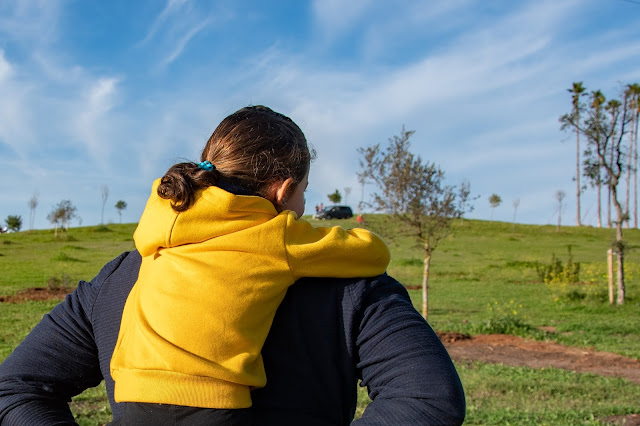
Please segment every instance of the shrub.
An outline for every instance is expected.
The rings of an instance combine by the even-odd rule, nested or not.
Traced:
[[[525,337],[543,338],[545,334],[544,332],[527,323],[525,316],[522,314],[523,304],[517,304],[513,299],[503,304],[496,301],[487,305],[487,308],[490,318],[471,328],[474,333],[485,334],[507,334]]]
[[[550,264],[547,265],[541,264],[536,265],[536,269],[539,279],[546,284],[556,284],[575,283],[579,282],[580,268],[580,263],[573,260],[571,245],[568,245],[568,259],[566,264],[563,264],[562,260],[556,258],[555,253],[552,254],[552,258]]]

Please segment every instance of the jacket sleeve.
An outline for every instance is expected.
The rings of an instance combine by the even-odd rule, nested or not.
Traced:
[[[358,228],[346,230],[338,226],[332,227],[314,227],[308,222],[302,219],[295,219],[295,215],[289,214],[285,232],[285,240],[288,262],[295,280],[304,277],[325,277],[340,278],[369,277],[376,276],[385,272],[390,260],[390,250],[382,239],[370,231]]]
[[[52,309],[27,336],[24,340],[0,366],[0,425],[52,425],[75,424],[74,418],[69,408],[68,403],[72,397],[91,387],[97,386],[103,379],[100,369],[96,344],[94,339],[91,318],[92,307],[104,281],[115,270],[126,255],[126,253],[108,263],[90,283],[81,281],[76,289],[62,302]]]
[[[362,418],[354,421],[353,425],[398,424],[458,425],[463,422],[465,414],[465,401],[464,392],[457,372],[446,350],[435,333],[424,319],[414,308],[404,287],[388,276],[384,275],[375,279],[365,291],[360,292],[352,298],[356,306],[353,326],[358,373],[362,380],[361,385],[367,387],[371,402],[365,410]]]

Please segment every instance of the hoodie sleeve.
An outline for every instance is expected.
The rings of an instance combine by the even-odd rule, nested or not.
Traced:
[[[382,239],[368,230],[357,228],[347,231],[340,227],[314,227],[307,221],[295,218],[294,214],[288,214],[285,232],[285,248],[291,272],[296,280],[302,277],[323,277],[344,278],[376,276],[385,272],[390,260],[390,251]]]

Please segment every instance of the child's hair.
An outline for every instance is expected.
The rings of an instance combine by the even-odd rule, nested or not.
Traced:
[[[172,166],[162,178],[157,191],[160,197],[171,200],[173,209],[178,212],[185,211],[193,202],[196,191],[217,184],[222,181],[230,185],[242,188],[242,192],[252,195],[256,195],[269,199],[268,190],[272,184],[289,178],[293,179],[292,189],[302,181],[315,154],[308,146],[302,130],[288,117],[264,106],[258,105],[243,108],[225,118],[218,126],[209,139],[201,155],[201,162],[208,161],[214,166],[212,170],[201,169],[199,163],[185,162]]]

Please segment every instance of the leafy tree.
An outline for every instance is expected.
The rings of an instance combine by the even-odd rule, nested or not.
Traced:
[[[491,218],[489,219],[493,220],[493,213],[496,207],[498,207],[502,202],[502,200],[500,196],[494,193],[490,196],[488,200],[491,207]]]
[[[121,200],[120,200],[115,204],[115,208],[119,211],[118,212],[120,219],[120,223],[122,223],[122,211],[126,209],[127,208],[127,204],[125,201]]]
[[[424,251],[423,298],[422,314],[426,318],[428,314],[428,282],[431,258],[440,241],[450,233],[453,220],[460,217],[463,213],[460,206],[465,205],[465,201],[458,198],[466,195],[457,192],[455,187],[444,184],[444,173],[435,164],[423,161],[421,157],[410,152],[410,138],[415,131],[406,131],[403,125],[400,135],[390,138],[386,147],[382,148],[379,144],[359,149],[361,171],[358,176],[360,182],[368,181],[376,184],[377,190],[373,195],[372,208],[388,214],[387,219],[393,221],[395,226],[382,228],[378,231],[389,238],[412,236]],[[393,228],[393,236],[387,233],[388,228]]]
[[[342,197],[337,188],[334,193],[328,194],[327,196],[330,201],[335,204],[339,204],[342,198]]]
[[[13,215],[9,215],[5,220],[8,229],[15,232],[21,231],[20,230],[22,226],[22,220],[21,216]]]
[[[633,113],[629,97],[625,97],[623,102],[614,99],[609,101],[604,108],[606,113],[602,115],[601,111],[594,111],[589,117],[584,124],[583,132],[587,137],[592,152],[603,172],[605,182],[611,194],[611,200],[616,211],[617,218],[614,222],[616,229],[616,240],[614,244],[614,250],[617,256],[617,304],[624,304],[625,300],[624,269],[624,247],[622,228],[624,221],[629,220],[628,211],[624,210],[619,199],[619,184],[626,169],[624,157],[628,150],[624,143],[625,137],[629,130]]]
[[[73,218],[77,216],[76,210],[77,211],[76,207],[72,204],[70,200],[63,200],[56,205],[48,215],[47,218],[54,226],[54,236],[57,237],[58,227],[66,231],[68,228],[70,222]]]
[[[29,229],[33,229],[35,217],[35,211],[38,204],[38,197],[39,195],[37,191],[35,191],[30,199],[28,204],[30,209],[29,225]]]
[[[103,185],[101,188],[102,207],[101,224],[104,224],[104,210],[109,194],[109,188],[107,185]]]
[[[574,82],[568,92],[572,94],[572,110],[570,114],[564,115],[560,118],[563,130],[570,128],[576,133],[576,179],[577,213],[577,226],[581,226],[581,193],[582,189],[580,183],[580,178],[581,174],[580,169],[580,154],[581,150],[580,145],[580,133],[579,125],[581,112],[585,109],[579,98],[586,95],[585,90],[586,90],[582,82]]]

